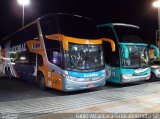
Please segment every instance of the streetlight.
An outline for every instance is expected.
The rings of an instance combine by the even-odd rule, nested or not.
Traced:
[[[22,21],[22,27],[24,27],[24,7],[30,4],[30,0],[18,0],[18,3],[23,6],[23,10]]]
[[[158,7],[156,8],[160,7],[160,0],[156,0],[158,1],[154,1],[152,5],[154,6],[152,7]]]
[[[159,41],[160,41],[160,0],[156,0],[158,1],[154,1],[152,5],[154,6],[152,7],[158,8],[158,29],[156,33],[156,42],[157,46]],[[158,41],[157,42],[157,40],[158,40]]]

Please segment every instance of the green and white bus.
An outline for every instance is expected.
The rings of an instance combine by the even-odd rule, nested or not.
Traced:
[[[149,63],[149,48],[152,48],[156,50],[156,54],[159,58],[159,52],[158,47],[157,47],[153,45],[149,45],[145,43],[142,37],[141,31],[139,27],[134,25],[125,24],[117,23],[113,23],[109,24],[105,24],[96,26],[98,27],[100,31],[101,37],[105,37],[109,39],[113,40],[116,45],[115,50],[115,52],[112,51],[109,44],[104,40],[103,43],[104,52],[106,65],[107,70],[109,66],[109,71],[108,69],[107,73],[111,72],[110,78],[107,79],[108,81],[121,84],[122,83],[126,83],[140,81],[149,79],[151,74],[151,69]]]

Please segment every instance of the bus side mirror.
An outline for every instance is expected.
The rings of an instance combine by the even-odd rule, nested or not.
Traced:
[[[158,47],[154,45],[150,45],[150,48],[154,49],[156,52],[156,57],[160,58],[158,57],[160,57],[160,53]]]
[[[121,46],[123,50],[124,58],[127,59],[129,58],[129,50],[127,46],[123,44],[121,44]]]
[[[110,39],[106,38],[102,38],[102,40],[110,43],[111,45],[112,52],[115,52],[116,50],[116,46],[114,41]]]

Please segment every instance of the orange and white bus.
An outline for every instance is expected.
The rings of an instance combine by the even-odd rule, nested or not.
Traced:
[[[105,65],[104,62],[102,46],[102,40],[98,36],[97,29],[91,20],[85,17],[74,15],[68,14],[56,13],[44,16],[25,26],[21,29],[3,39],[2,42],[2,53],[3,71],[8,78],[14,77],[35,82],[39,85],[40,89],[45,89],[48,87],[63,91],[72,91],[98,87],[105,85],[106,79]]]

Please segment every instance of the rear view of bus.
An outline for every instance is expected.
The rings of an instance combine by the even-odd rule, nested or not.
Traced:
[[[106,24],[98,26],[101,32],[102,37],[106,37],[113,40],[115,42],[116,46],[116,51],[114,52],[113,53],[110,49],[109,51],[110,47],[104,40],[103,47],[104,45],[105,60],[107,64],[107,67],[110,67],[112,72],[110,78],[107,80],[116,83],[126,83],[138,81],[147,80],[149,79],[151,74],[149,62],[149,47],[153,48],[157,51],[157,55],[159,58],[159,51],[157,47],[152,45],[150,47],[147,43],[146,45],[145,41],[144,41],[139,27],[137,26],[126,24],[118,24],[116,23],[112,24]]]
[[[103,61],[102,39],[99,38],[97,34],[97,29],[90,19],[83,17],[75,15],[65,14],[57,13],[59,14],[50,14],[40,18],[32,23],[32,24],[28,26],[34,26],[35,30],[31,34],[38,32],[39,36],[28,39],[24,42],[26,48],[25,52],[32,53],[34,58],[34,62],[30,68],[32,67],[33,71],[29,73],[26,72],[22,75],[18,74],[19,72],[16,72],[20,67],[19,63],[14,60],[15,62],[11,64],[14,68],[17,75],[16,77],[24,78],[25,79],[36,80],[36,81],[41,89],[48,87],[63,91],[73,91],[86,89],[98,87],[105,85],[106,77],[104,59]],[[19,71],[22,71],[29,66],[24,61],[23,68]],[[23,60],[28,59],[24,56],[19,60]],[[26,79],[27,75],[31,75],[30,78]],[[26,26],[22,31],[28,28]],[[16,50],[14,53],[19,54]],[[12,69],[7,67],[6,69]],[[5,66],[10,66],[9,64]],[[18,43],[15,45],[19,45]],[[32,74],[35,76],[31,76]]]

